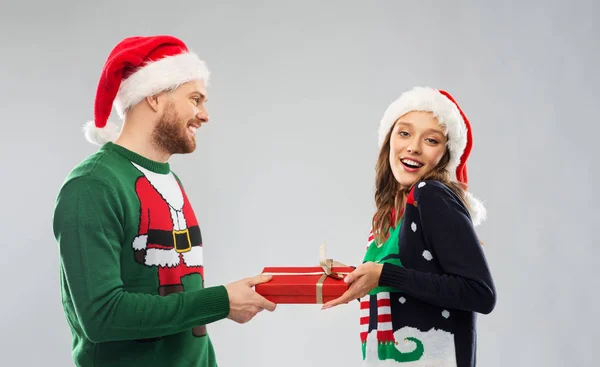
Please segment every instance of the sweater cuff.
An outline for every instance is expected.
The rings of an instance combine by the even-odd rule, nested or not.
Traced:
[[[199,300],[199,305],[198,309],[201,313],[205,313],[208,315],[213,315],[213,321],[215,321],[226,318],[229,314],[230,310],[229,296],[225,286],[221,285],[206,288],[201,290],[202,297]]]
[[[409,272],[406,268],[388,263],[384,263],[380,276],[379,281],[379,286],[384,286],[391,287],[395,288],[399,290],[403,290],[405,284],[408,282]]]

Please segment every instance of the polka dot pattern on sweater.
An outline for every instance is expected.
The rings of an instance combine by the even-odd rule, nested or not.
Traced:
[[[422,256],[423,254],[423,256],[427,261],[431,261],[433,258],[433,257],[430,251],[426,250],[424,250]]]

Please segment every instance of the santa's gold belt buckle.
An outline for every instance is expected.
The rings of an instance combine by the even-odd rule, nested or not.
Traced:
[[[174,248],[176,252],[181,253],[187,252],[191,250],[191,240],[189,232],[190,231],[186,228],[185,230],[173,230],[173,240]],[[177,243],[178,243],[177,238],[177,237],[183,235],[187,236],[186,237],[187,247],[183,248],[178,248]]]

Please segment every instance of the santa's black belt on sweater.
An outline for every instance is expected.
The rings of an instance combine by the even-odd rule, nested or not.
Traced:
[[[201,232],[200,231],[199,226],[194,226],[182,231],[172,230],[174,231],[156,230],[148,230],[148,236],[147,243],[170,247],[175,247],[176,250],[181,252],[188,251],[192,246],[196,246],[202,244]]]

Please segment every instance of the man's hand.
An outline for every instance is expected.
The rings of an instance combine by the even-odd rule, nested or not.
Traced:
[[[270,281],[272,277],[264,275],[260,275],[250,278],[246,278],[226,285],[230,303],[230,311],[228,318],[238,323],[243,324],[249,321],[258,313],[265,309],[271,312],[275,310],[276,305],[258,294],[251,288],[256,285]]]
[[[322,309],[330,308],[341,304],[345,304],[353,300],[362,298],[366,295],[379,284],[379,280],[383,266],[381,263],[367,262],[359,266],[351,273],[346,276],[344,280],[345,282],[350,284],[349,288],[343,295],[338,298],[328,302],[323,305]]]

